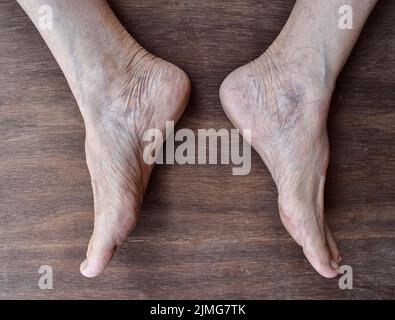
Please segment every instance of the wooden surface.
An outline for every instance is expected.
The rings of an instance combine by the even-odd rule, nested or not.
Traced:
[[[395,37],[394,33],[395,1],[381,0],[370,18],[340,78],[333,98],[329,122],[331,149],[331,161],[326,188],[326,209],[328,220],[344,256],[343,264],[352,265],[354,272],[354,290],[340,290],[336,279],[326,280],[314,272],[281,224],[277,211],[275,187],[267,170],[254,152],[251,175],[238,177],[231,174],[231,166],[157,166],[154,170],[138,227],[119,251],[107,271],[98,279],[85,279],[78,272],[93,225],[93,204],[89,176],[84,158],[84,128],[76,103],[58,66],[30,21],[14,0],[1,0],[0,8],[0,298],[123,298],[130,299],[153,298],[370,298],[395,298]],[[194,128],[232,128],[221,108],[218,93],[220,83],[229,72],[254,58],[270,45],[284,24],[293,6],[293,0],[190,1],[186,0],[113,0],[112,5],[119,18],[140,43],[153,53],[178,65],[189,74],[193,84],[192,99],[178,127]],[[54,289],[45,291],[38,288],[40,265],[52,265],[54,272]]]

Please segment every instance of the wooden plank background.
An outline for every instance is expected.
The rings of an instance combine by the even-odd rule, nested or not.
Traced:
[[[331,149],[331,161],[326,188],[326,210],[329,223],[344,255],[344,264],[352,265],[354,272],[354,290],[339,290],[337,279],[327,280],[315,273],[284,229],[277,214],[275,186],[266,168],[254,152],[249,176],[231,176],[231,166],[157,166],[154,170],[138,227],[119,251],[107,271],[97,279],[85,279],[78,272],[93,225],[93,204],[89,176],[84,158],[84,127],[76,103],[58,66],[30,21],[14,0],[1,0],[0,8],[0,298],[122,298],[131,299],[154,298],[314,298],[395,298],[395,68],[394,1],[381,0],[370,18],[340,78],[333,98],[329,122]],[[120,20],[142,45],[155,54],[178,65],[189,74],[193,84],[191,101],[178,126],[189,128],[232,128],[220,105],[218,90],[221,82],[230,71],[256,57],[271,44],[283,26],[294,4],[291,0],[250,0],[216,1],[196,0],[115,0],[110,2]],[[38,268],[46,263],[54,268],[54,290],[38,289]]]

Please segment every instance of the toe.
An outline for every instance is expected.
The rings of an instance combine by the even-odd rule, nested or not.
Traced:
[[[332,257],[331,251],[329,245],[326,240],[325,233],[317,228],[316,230],[312,230],[308,231],[303,247],[303,251],[306,257],[314,269],[319,273],[326,278],[332,278],[337,276],[339,267],[336,261]]]
[[[86,277],[90,278],[98,276],[107,266],[111,260],[116,250],[116,242],[110,239],[106,239],[104,235],[94,231],[94,232],[90,240],[87,252],[87,258],[81,263],[80,270],[82,274]]]
[[[318,213],[317,209],[300,204],[294,206],[290,209],[289,204],[286,206],[280,202],[279,205],[281,219],[286,229],[297,243],[301,246],[306,257],[315,270],[323,276],[327,278],[332,278],[337,276],[339,267],[336,260],[333,257],[331,248],[333,248],[333,252],[336,253],[333,238],[331,239],[331,243],[328,242],[326,236],[331,234],[325,230],[325,223],[322,217],[322,213]],[[286,201],[288,202],[295,203],[294,201]]]
[[[332,259],[336,261],[339,264],[342,258],[340,252],[332,234],[327,225],[326,223],[325,225],[325,234],[326,238],[330,251]]]

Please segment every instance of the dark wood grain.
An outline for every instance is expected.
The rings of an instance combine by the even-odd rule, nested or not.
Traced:
[[[14,0],[1,0],[0,8],[0,298],[122,298],[131,299],[154,298],[395,298],[395,37],[394,33],[395,1],[380,1],[365,27],[364,31],[339,80],[333,98],[329,123],[331,146],[331,161],[326,188],[326,208],[328,219],[344,255],[344,264],[352,265],[354,272],[354,290],[340,290],[336,279],[326,280],[313,271],[297,246],[283,228],[277,213],[275,186],[266,168],[254,152],[251,175],[231,176],[231,166],[157,166],[154,170],[138,227],[119,251],[107,271],[98,279],[85,279],[78,272],[93,225],[93,202],[89,176],[84,159],[84,127],[76,103],[58,66],[30,21]],[[178,65],[189,74],[193,84],[191,101],[178,126],[189,128],[232,128],[221,108],[218,93],[220,83],[229,72],[254,58],[269,46],[283,26],[293,6],[293,1],[283,0],[192,1],[184,0],[111,1],[114,10],[127,29],[151,52]],[[54,269],[54,289],[45,291],[38,289],[38,267],[49,263]]]

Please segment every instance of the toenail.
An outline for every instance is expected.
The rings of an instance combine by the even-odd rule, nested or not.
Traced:
[[[86,259],[81,263],[80,267],[80,271],[82,272],[85,271],[88,266],[88,260]]]
[[[330,263],[332,268],[336,271],[340,270],[339,269],[339,267],[338,263],[337,263],[333,260],[332,259]]]

